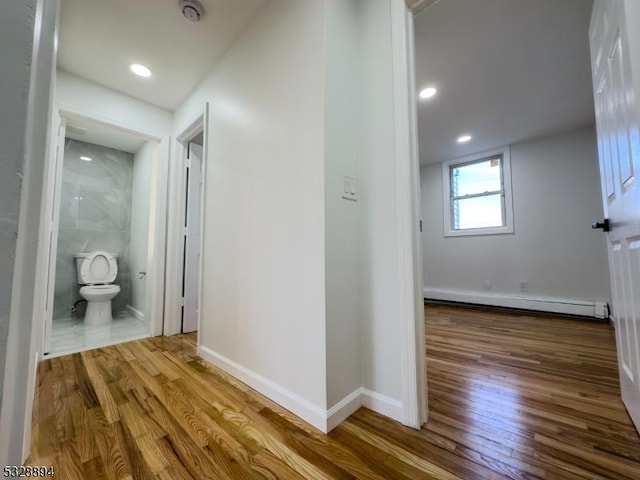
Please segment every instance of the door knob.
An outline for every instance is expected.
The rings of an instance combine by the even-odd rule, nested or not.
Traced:
[[[610,230],[610,222],[608,218],[606,218],[601,222],[597,222],[597,221],[592,224],[592,229],[601,229],[605,232],[609,232]]]

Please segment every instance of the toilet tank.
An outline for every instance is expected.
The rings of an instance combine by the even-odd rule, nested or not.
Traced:
[[[82,263],[87,256],[88,256],[90,252],[82,252],[76,253],[74,255],[76,271],[77,283],[84,286],[83,280],[81,276],[81,271]],[[118,255],[114,253],[110,253],[117,261]]]

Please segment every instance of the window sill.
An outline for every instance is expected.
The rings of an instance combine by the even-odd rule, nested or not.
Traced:
[[[475,236],[486,236],[493,235],[514,234],[514,229],[510,225],[505,227],[487,228],[468,229],[460,230],[446,230],[444,234],[445,237]]]

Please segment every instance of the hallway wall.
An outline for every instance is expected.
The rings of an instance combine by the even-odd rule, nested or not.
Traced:
[[[23,2],[3,2],[0,11],[3,21],[0,31],[0,59],[2,59],[2,75],[0,79],[0,91],[2,102],[2,127],[0,131],[0,203],[0,386],[4,378],[4,371],[12,292],[22,185],[20,179],[24,166],[27,108],[29,89],[30,69],[24,67],[24,52],[30,52],[32,44],[35,0],[27,0]],[[2,404],[3,392],[0,388],[0,405]]]
[[[36,272],[37,260],[42,249],[40,239],[40,216],[45,158],[48,145],[49,123],[52,101],[52,79],[55,66],[55,48],[54,33],[59,2],[55,0],[39,1],[26,0],[18,2],[0,2],[0,16],[2,23],[0,30],[0,62],[2,69],[0,84],[2,128],[0,134],[0,223],[0,323],[0,381],[4,375],[0,408],[0,465],[22,465],[28,454],[36,362],[41,350],[42,323],[33,318],[39,302],[43,303],[43,293],[37,286]]]
[[[56,83],[55,98],[56,104],[61,110],[70,112],[106,123],[120,126],[155,137],[162,138],[171,133],[171,127],[173,116],[172,112],[95,83],[65,71],[58,69],[56,73]]]
[[[199,336],[202,351],[208,358],[269,385],[280,399],[291,397],[308,412],[322,412],[326,407],[324,204],[324,122],[323,27],[324,1],[275,0],[268,5],[249,28],[235,42],[175,114],[174,132],[182,132],[202,113],[205,102],[210,104],[205,203],[204,236],[206,245],[202,257],[202,321]]]
[[[330,428],[360,405],[366,405],[396,419],[402,418],[402,342],[398,319],[403,311],[399,285],[400,272],[398,218],[395,190],[397,127],[395,118],[391,6],[396,0],[337,0],[326,2],[275,0],[269,5],[175,113],[174,133],[183,132],[202,112],[206,101],[209,105],[209,120],[204,231],[202,320],[200,334],[200,355],[233,374],[319,428]],[[357,202],[342,198],[344,174],[354,176],[360,193]]]
[[[325,220],[325,259],[327,378],[327,405],[331,407],[362,386],[361,344],[360,283],[361,260],[359,250],[361,239],[360,222],[363,199],[356,201],[343,198],[345,174],[360,181],[359,164],[361,160],[361,138],[358,132],[361,117],[359,92],[360,80],[358,59],[360,52],[359,31],[360,13],[358,0],[330,0],[325,3],[325,87],[325,186],[324,190]]]

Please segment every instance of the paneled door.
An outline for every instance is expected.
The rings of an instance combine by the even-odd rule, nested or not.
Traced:
[[[640,37],[635,29],[640,29],[640,9],[631,3],[638,0],[596,0],[591,20],[590,41],[602,192],[606,220],[594,224],[594,228],[602,228],[606,231],[612,293],[612,317],[615,323],[619,372],[623,401],[636,426],[640,431],[640,180],[637,176],[640,172],[640,102],[639,62],[632,56],[640,53]]]
[[[189,333],[197,330],[199,313],[199,280],[201,260],[201,218],[203,173],[202,169],[203,153],[203,147],[193,142],[189,144],[186,183],[185,236],[183,284],[183,310],[182,333]]]

